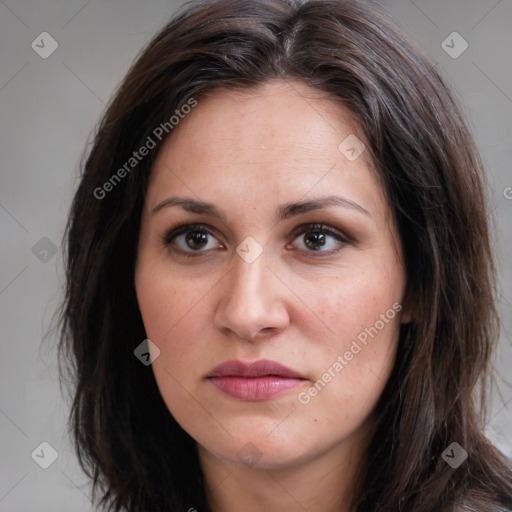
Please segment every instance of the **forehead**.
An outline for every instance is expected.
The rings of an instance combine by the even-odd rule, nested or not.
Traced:
[[[250,91],[218,90],[198,100],[198,105],[180,121],[162,147],[153,168],[146,202],[155,204],[170,192],[182,195],[192,195],[208,201],[221,197],[233,204],[239,202],[249,206],[288,202],[309,195],[324,195],[339,192],[365,204],[370,209],[382,208],[382,194],[372,171],[369,151],[364,151],[357,159],[347,158],[345,141],[360,143],[359,149],[364,148],[364,136],[350,112],[321,92],[301,83],[295,82],[273,81]]]

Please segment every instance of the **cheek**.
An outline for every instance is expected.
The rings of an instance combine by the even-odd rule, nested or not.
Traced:
[[[179,306],[177,308],[177,289],[169,283],[168,283],[155,273],[147,272],[142,272],[138,277],[136,284],[138,304],[142,314],[147,336],[155,343],[160,344],[170,326],[173,322],[174,318],[179,318],[181,313]]]
[[[363,416],[364,410],[373,407],[384,387],[394,364],[400,324],[400,316],[404,277],[399,267],[391,267],[393,271],[382,269],[380,261],[373,266],[368,264],[363,271],[321,280],[321,286],[303,291],[309,298],[309,305],[321,321],[314,322],[325,335],[320,337],[310,334],[309,338],[319,340],[308,348],[310,356],[316,363],[316,382],[320,381],[311,394],[318,406],[328,409],[336,405],[350,406],[357,417],[358,408]]]
[[[153,370],[164,399],[175,401],[181,384],[189,389],[196,384],[197,377],[202,377],[206,370],[214,366],[215,352],[211,347],[212,331],[212,313],[211,296],[218,278],[193,278],[181,276],[175,270],[169,269],[165,264],[141,265],[136,275],[137,296],[147,336],[160,350],[160,355],[153,365]],[[180,397],[186,402],[187,396]]]
[[[203,344],[204,334],[204,306],[202,302],[205,294],[200,286],[191,286],[175,275],[158,267],[141,267],[136,275],[137,296],[147,336],[161,352],[151,366],[163,400],[176,419],[181,420],[197,413],[193,409],[188,390],[193,392],[192,377],[198,361],[202,360],[207,352]]]
[[[186,320],[189,313],[193,313],[193,305],[201,300],[201,287],[192,286],[190,280],[183,279],[160,262],[153,264],[148,260],[138,262],[135,281],[138,301],[146,329],[147,334],[150,340],[153,336],[155,342],[164,343],[167,337],[171,335],[173,329]]]
[[[379,271],[370,268],[360,272],[352,271],[343,276],[334,276],[322,280],[319,287],[318,280],[313,289],[310,285],[304,292],[312,309],[323,322],[324,329],[331,333],[329,337],[330,343],[339,344],[344,340],[355,338],[378,321],[378,331],[389,331],[389,326],[398,324],[398,316],[393,304],[401,302],[403,291],[403,277],[399,272]],[[380,320],[388,311],[388,315],[385,319],[385,329]]]
[[[163,270],[157,266],[141,265],[138,269],[136,275],[136,283],[137,297],[147,336],[160,350],[159,364],[164,363],[166,368],[173,361],[178,362],[187,357],[187,347],[193,347],[180,332],[194,325],[192,320],[197,317],[197,305],[201,298],[200,294],[196,288],[190,286],[184,286],[180,279],[170,273]]]

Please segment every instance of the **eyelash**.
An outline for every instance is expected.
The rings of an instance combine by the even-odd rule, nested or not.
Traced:
[[[336,249],[327,251],[305,251],[308,257],[316,257],[329,256],[335,254],[344,246],[352,242],[351,238],[347,235],[345,235],[327,225],[320,223],[311,223],[307,224],[303,224],[294,229],[291,235],[294,239],[309,232],[315,231],[319,231],[324,234],[332,237],[339,242],[341,246]],[[193,231],[200,231],[205,232],[209,235],[215,237],[208,225],[204,224],[185,224],[169,229],[161,238],[162,243],[167,249],[171,245],[174,239],[180,235]],[[183,256],[189,258],[203,257],[206,251],[199,251],[192,252],[173,249],[173,251],[178,252]]]

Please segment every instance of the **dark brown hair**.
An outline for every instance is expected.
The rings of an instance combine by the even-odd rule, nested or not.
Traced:
[[[375,411],[377,422],[353,510],[369,512],[431,512],[463,510],[493,511],[512,506],[512,473],[507,461],[485,437],[476,392],[488,373],[491,354],[497,339],[498,321],[495,307],[495,275],[488,231],[486,202],[481,162],[452,93],[432,63],[387,17],[363,1],[221,0],[192,3],[158,33],[137,59],[114,96],[100,124],[87,157],[72,206],[67,231],[67,289],[62,315],[61,353],[64,377],[72,378],[73,397],[71,423],[81,465],[92,479],[96,497],[109,510],[149,511],[208,510],[202,477],[194,441],[176,422],[162,400],[150,367],[143,366],[132,352],[146,337],[134,290],[134,270],[142,207],[157,148],[129,169],[126,164],[138,149],[185,104],[217,89],[251,89],[275,79],[303,81],[351,111],[366,136],[373,163],[396,219],[403,244],[407,278],[406,305],[413,311],[414,321],[402,327],[394,370]],[[467,451],[468,459],[455,470],[440,455],[454,441]]]

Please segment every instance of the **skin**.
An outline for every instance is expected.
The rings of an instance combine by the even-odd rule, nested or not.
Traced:
[[[217,91],[199,100],[197,106],[178,125],[162,147],[151,174],[142,219],[135,278],[138,300],[148,337],[161,352],[152,365],[158,387],[171,414],[196,441],[213,512],[248,511],[349,511],[361,461],[373,430],[373,410],[389,376],[395,359],[400,322],[408,321],[402,311],[391,320],[305,405],[298,400],[350,347],[353,340],[403,298],[406,283],[400,241],[393,218],[366,151],[352,162],[337,148],[350,133],[365,141],[349,112],[319,92],[299,82],[272,81],[254,91]],[[306,379],[296,388],[271,399],[257,402],[244,401],[224,395],[206,378],[212,368],[228,360],[254,361],[263,358],[272,359],[298,372]],[[330,206],[279,220],[274,214],[280,205],[333,195],[342,196],[361,207]],[[184,234],[165,246],[161,239],[175,224],[206,223],[208,245],[198,251],[187,245]],[[172,195],[211,202],[226,215],[223,220],[206,213],[192,213],[175,204],[151,213],[155,206]],[[327,235],[319,251],[310,250],[311,232],[297,236],[293,230],[306,223],[323,223],[351,238],[344,244]],[[249,264],[235,250],[249,236],[256,240],[264,252]],[[253,456],[250,464],[236,455],[240,449]],[[187,259],[186,251],[197,255]]]

